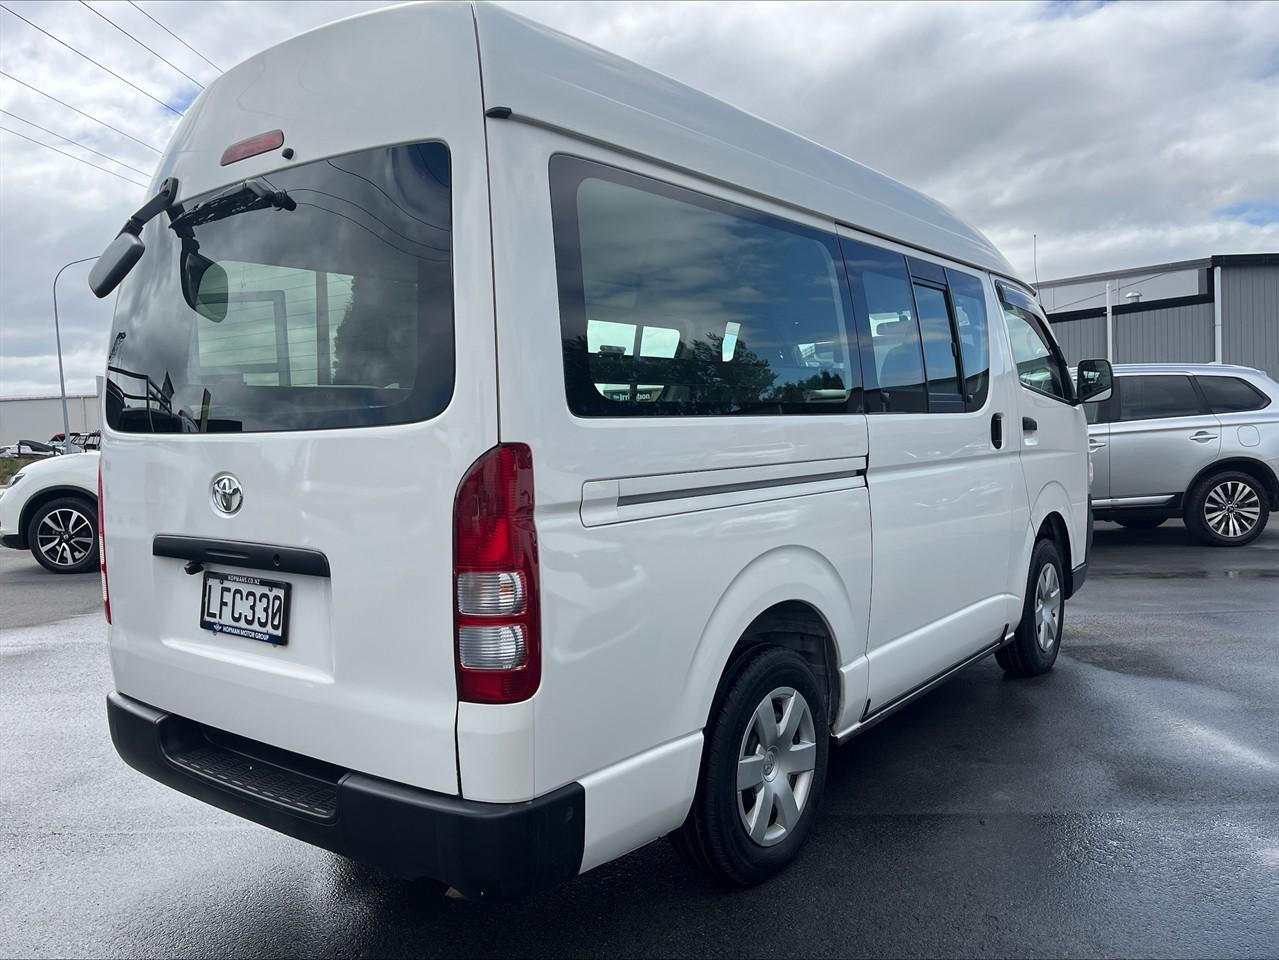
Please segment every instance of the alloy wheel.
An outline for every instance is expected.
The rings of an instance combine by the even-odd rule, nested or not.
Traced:
[[[1226,480],[1212,488],[1205,499],[1203,509],[1204,519],[1210,529],[1219,536],[1228,539],[1237,539],[1248,535],[1260,520],[1261,504],[1259,493],[1247,483],[1237,480]]]
[[[41,521],[36,530],[36,545],[40,552],[50,563],[60,567],[71,567],[81,562],[92,550],[94,535],[91,522],[83,513],[69,506],[50,511]]]

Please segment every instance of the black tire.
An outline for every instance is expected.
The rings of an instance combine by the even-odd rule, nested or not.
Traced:
[[[1193,536],[1206,545],[1222,547],[1241,546],[1250,543],[1260,536],[1267,524],[1270,512],[1266,490],[1252,475],[1238,471],[1224,471],[1205,478],[1195,485],[1187,496],[1184,514],[1185,525]],[[1219,490],[1226,494],[1225,503],[1235,503],[1237,511],[1248,507],[1247,519],[1251,519],[1252,509],[1257,514],[1252,527],[1246,532],[1236,536],[1230,536],[1232,510],[1223,516],[1220,510],[1212,510],[1223,502],[1217,494]],[[1215,529],[1219,524],[1223,530]]]
[[[1168,517],[1164,516],[1135,516],[1116,519],[1116,523],[1128,529],[1137,530],[1151,530],[1157,528],[1167,521]]]
[[[71,496],[53,500],[40,506],[31,517],[27,529],[27,544],[33,556],[45,569],[57,574],[74,574],[98,571],[97,507],[87,499]],[[49,538],[63,536],[56,531],[69,529],[70,536],[59,540]]]
[[[1008,675],[1016,677],[1028,677],[1041,675],[1052,668],[1059,652],[1065,611],[1065,580],[1059,551],[1054,541],[1042,539],[1036,543],[1032,553],[1022,614],[1013,640],[996,652],[996,660]],[[1051,643],[1041,643],[1036,601],[1045,567],[1051,567],[1057,584],[1058,598],[1054,629],[1050,629]]]
[[[826,702],[806,661],[792,649],[767,647],[743,656],[732,666],[723,679],[705,731],[705,743],[697,791],[687,820],[671,839],[684,859],[726,884],[745,887],[758,884],[786,868],[801,847],[816,816],[824,786],[830,745]],[[811,720],[811,775],[801,784],[804,774],[792,775],[783,761],[772,762],[755,738],[756,711],[770,695],[787,688],[801,696]],[[761,777],[767,777],[756,790],[770,791],[785,781],[785,792],[802,803],[797,820],[787,827],[771,800],[765,812],[760,798],[773,794],[737,790],[739,760],[744,751],[750,751],[750,760],[759,753]],[[766,846],[751,838],[743,819],[753,813],[758,824],[761,812],[767,815],[763,821]],[[797,731],[794,738],[782,738],[808,754],[808,735]],[[781,829],[783,835],[770,839],[767,835]],[[792,711],[799,702],[791,699]]]

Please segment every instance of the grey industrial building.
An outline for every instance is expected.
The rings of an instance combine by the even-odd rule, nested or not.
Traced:
[[[1039,284],[1040,299],[1059,343],[1071,363],[1084,358],[1109,356],[1113,362],[1221,362],[1259,368],[1279,380],[1279,253],[1219,256],[1049,281]],[[1111,286],[1112,328],[1108,339],[1106,315],[1106,283]]]

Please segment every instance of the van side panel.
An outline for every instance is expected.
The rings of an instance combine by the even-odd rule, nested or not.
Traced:
[[[502,441],[528,443],[533,451],[543,610],[543,680],[535,703],[536,770],[523,795],[541,794],[573,779],[649,789],[656,770],[682,781],[688,753],[664,748],[701,731],[727,657],[749,623],[772,603],[799,599],[812,605],[833,629],[840,669],[864,658],[870,575],[869,511],[865,485],[857,468],[867,455],[865,421],[861,415],[787,416],[575,417],[566,399],[548,169],[553,153],[570,153],[741,203],[748,202],[706,183],[526,124],[497,120],[489,124]],[[588,862],[629,842],[600,825],[601,796],[587,793]],[[469,731],[460,729],[462,793],[493,778],[479,772],[506,761],[468,749]],[[666,822],[649,824],[649,838],[679,825],[687,806],[668,806]],[[756,201],[754,207],[792,219],[804,219]],[[864,690],[853,690],[842,699],[858,701]],[[864,670],[848,674],[864,682]]]

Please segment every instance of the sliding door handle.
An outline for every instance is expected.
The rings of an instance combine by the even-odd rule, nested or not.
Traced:
[[[993,448],[997,450],[1002,448],[1003,444],[1003,413],[996,413],[992,416],[991,423],[991,440]]]

